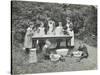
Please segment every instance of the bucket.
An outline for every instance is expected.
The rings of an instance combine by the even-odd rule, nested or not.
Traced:
[[[29,58],[29,63],[36,63],[37,61],[37,59],[36,48],[32,48],[34,49],[30,49]]]

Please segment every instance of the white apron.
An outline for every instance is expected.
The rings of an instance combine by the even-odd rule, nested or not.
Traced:
[[[28,28],[25,36],[24,43],[24,47],[27,48],[32,48],[32,33],[33,35],[32,30],[31,28]]]
[[[72,30],[71,32],[70,29],[68,29],[68,32],[71,37],[72,35],[71,42],[71,46],[74,46],[74,31]]]

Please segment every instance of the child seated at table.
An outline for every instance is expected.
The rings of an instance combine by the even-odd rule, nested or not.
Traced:
[[[39,29],[39,35],[41,36],[45,35],[45,30],[43,21],[42,23],[41,21],[40,26],[38,29]]]
[[[59,22],[59,24],[55,29],[55,35],[64,35],[63,31],[64,31],[62,26],[62,22]]]
[[[55,23],[54,21],[50,20],[48,22],[48,28],[47,35],[54,35]]]

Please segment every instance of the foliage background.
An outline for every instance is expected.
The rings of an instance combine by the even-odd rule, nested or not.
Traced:
[[[12,26],[11,24],[12,28],[12,42],[18,42],[23,43],[24,39],[24,34],[25,36],[26,29],[29,25],[30,22],[35,22],[35,26],[41,19],[45,24],[46,27],[47,23],[47,20],[49,17],[55,21],[57,26],[57,23],[60,21],[62,21],[63,25],[65,25],[65,19],[67,16],[71,17],[72,23],[73,21],[75,36],[75,38],[85,41],[85,42],[90,44],[91,45],[93,44],[94,46],[98,45],[96,44],[97,40],[97,7],[92,5],[82,5],[66,4],[50,3],[33,2],[19,1],[12,1],[11,4],[11,10],[12,14],[11,18]]]

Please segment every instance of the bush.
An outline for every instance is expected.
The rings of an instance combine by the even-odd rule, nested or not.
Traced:
[[[28,27],[30,22],[34,22],[37,23],[37,20],[40,20],[44,22],[46,27],[47,23],[47,18],[49,18],[49,17],[55,21],[57,26],[59,21],[62,21],[63,25],[67,24],[66,23],[65,19],[68,15],[70,17],[73,23],[74,27],[75,34],[80,34],[81,36],[82,32],[87,34],[86,32],[90,33],[88,34],[92,34],[96,36],[97,36],[97,8],[93,6],[82,5],[66,4],[50,3],[33,2],[17,1],[12,1],[12,27],[12,31],[13,31],[17,32],[15,34],[16,41],[17,40],[21,41],[24,37],[24,35],[26,31],[27,27]]]

